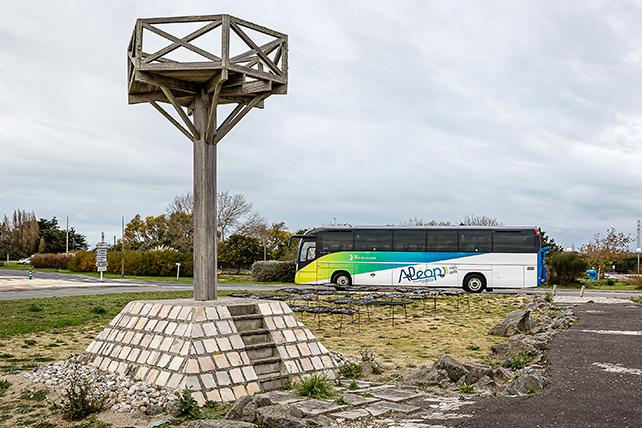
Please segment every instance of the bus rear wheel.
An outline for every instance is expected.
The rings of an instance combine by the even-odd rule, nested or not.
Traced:
[[[340,271],[334,273],[331,282],[339,286],[347,286],[351,285],[351,278],[348,272]]]
[[[463,284],[463,288],[466,292],[473,293],[481,293],[486,287],[486,279],[482,274],[474,273],[466,276]]]

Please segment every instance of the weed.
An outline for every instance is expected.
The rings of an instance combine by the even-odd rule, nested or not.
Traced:
[[[103,409],[108,396],[101,394],[90,384],[88,380],[77,375],[72,375],[69,381],[69,385],[65,391],[61,405],[62,414],[65,419],[75,421],[80,420],[93,413],[97,413]]]
[[[35,345],[37,343],[36,340],[30,339],[27,339],[23,340],[24,345],[22,346],[26,347],[29,347]]]
[[[371,347],[369,346],[363,346],[359,351],[361,357],[361,361],[364,362],[373,362],[375,361],[375,357]]]
[[[338,405],[346,405],[349,403],[343,398],[345,397],[341,396],[335,400],[335,403]]]
[[[3,392],[7,390],[12,384],[10,381],[4,379],[0,379],[0,392]]]
[[[35,303],[31,303],[27,308],[28,311],[31,312],[39,312],[43,311],[43,308]]]
[[[279,387],[279,390],[284,391],[288,391],[292,389],[293,387],[293,386],[290,380],[289,380],[283,384]]]
[[[359,387],[355,380],[352,380],[350,384],[347,387],[348,390],[357,390]]]
[[[472,344],[466,347],[467,350],[474,351],[479,351],[480,349],[480,347],[476,345]]]
[[[473,394],[475,391],[474,385],[470,384],[463,382],[465,383],[461,383],[458,387],[459,392],[466,394]]]
[[[361,396],[365,397],[366,398],[373,398],[373,395],[371,393],[367,392],[363,392],[362,394],[361,392]]]
[[[546,292],[544,297],[544,301],[549,302],[549,303],[553,301],[553,296],[551,292]]]
[[[316,374],[302,380],[295,385],[295,391],[297,395],[318,399],[324,399],[333,397],[335,394],[329,380],[325,375]]]
[[[198,407],[196,400],[192,397],[192,393],[191,389],[186,388],[180,393],[175,393],[178,398],[178,408],[176,414],[177,417],[192,419],[197,419],[202,415]]]
[[[20,399],[24,400],[37,401],[42,401],[46,399],[47,397],[47,391],[45,390],[38,389],[34,390],[26,390],[22,391],[20,395]]]
[[[339,371],[342,377],[349,379],[358,379],[362,374],[362,368],[360,364],[356,363],[347,363],[339,366]]]
[[[205,403],[204,409],[201,411],[200,418],[203,419],[210,419],[208,420],[217,419],[222,419],[227,411],[228,406],[222,403],[209,400]]]
[[[92,313],[98,315],[103,315],[107,313],[107,309],[101,306],[96,306],[90,309],[91,314]]]
[[[510,355],[509,359],[504,362],[504,367],[514,370],[518,370],[523,368],[530,362],[531,358],[528,354],[524,353],[514,353]]]
[[[540,389],[536,387],[532,387],[528,389],[527,389],[526,393],[530,395],[531,394],[535,394],[539,392],[540,390]]]

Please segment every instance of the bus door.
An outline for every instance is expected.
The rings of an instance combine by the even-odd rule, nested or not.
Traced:
[[[298,282],[303,283],[315,283],[317,280],[317,271],[314,264],[308,267],[316,258],[316,239],[307,237],[301,240],[299,251],[299,256],[297,262]]]

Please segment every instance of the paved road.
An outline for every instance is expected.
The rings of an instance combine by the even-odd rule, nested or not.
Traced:
[[[43,280],[49,283],[60,282],[54,287],[49,286],[23,288],[3,287],[10,277],[26,278],[27,271],[0,269],[0,300],[12,300],[32,298],[60,297],[65,296],[107,294],[129,292],[188,290],[192,288],[192,284],[157,281],[138,281],[130,279],[106,279],[104,283],[98,283],[96,278],[82,275],[50,272],[34,272],[34,280]],[[226,290],[268,291],[291,285],[293,284],[219,284],[219,289]],[[633,296],[642,296],[642,292],[594,291],[586,291],[585,295],[604,297],[616,297],[627,298]],[[507,294],[543,294],[552,290],[548,289],[495,289],[494,293]],[[579,295],[579,290],[557,290],[558,295]],[[314,286],[296,286],[304,288],[314,288]]]
[[[523,397],[480,398],[472,405],[465,408],[465,413],[474,414],[472,418],[465,419],[452,423],[457,427],[642,427],[642,334],[642,306],[630,304],[602,305],[598,304],[586,304],[575,308],[581,321],[554,338],[548,356],[551,366],[549,385],[541,394]]]

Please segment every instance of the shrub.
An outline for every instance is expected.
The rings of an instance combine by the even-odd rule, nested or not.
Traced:
[[[193,274],[193,262],[191,253],[181,253],[174,251],[125,251],[125,274],[139,276],[175,276],[177,267],[175,263],[181,263],[180,276],[191,277]],[[82,251],[78,251],[69,263],[69,270],[77,272],[96,272],[95,257],[95,252]],[[108,265],[107,272],[118,274],[121,273],[121,252],[109,251],[107,254]]]
[[[578,277],[582,276],[588,267],[586,260],[577,252],[560,252],[549,255],[549,278],[548,282],[552,284],[571,284],[578,283]]]
[[[358,379],[362,374],[362,368],[360,364],[356,363],[347,363],[339,366],[339,371],[342,377],[349,379]]]
[[[179,417],[193,419],[198,419],[201,414],[196,401],[192,396],[191,390],[186,388],[180,393],[175,393],[178,398],[176,417]]]
[[[359,389],[359,387],[355,380],[352,380],[350,384],[347,387],[348,390],[355,390]]]
[[[43,254],[35,254],[31,256],[31,263],[34,268],[46,268],[67,269],[70,261],[75,255],[72,253],[61,253],[57,254],[51,253],[45,253]]]
[[[332,398],[335,394],[329,380],[325,375],[316,374],[304,379],[295,385],[295,391],[297,395],[304,396],[316,399],[323,399]]]
[[[87,379],[72,375],[69,381],[69,385],[65,391],[62,404],[61,403],[62,414],[65,419],[75,421],[80,420],[93,413],[100,412],[104,407],[107,397],[97,392]]]
[[[251,274],[254,279],[260,282],[283,282],[290,283],[294,282],[296,267],[294,261],[273,261],[258,261],[253,264],[251,268]]]
[[[470,384],[463,382],[465,383],[461,383],[458,387],[459,392],[466,394],[473,394],[475,391],[474,385]]]

